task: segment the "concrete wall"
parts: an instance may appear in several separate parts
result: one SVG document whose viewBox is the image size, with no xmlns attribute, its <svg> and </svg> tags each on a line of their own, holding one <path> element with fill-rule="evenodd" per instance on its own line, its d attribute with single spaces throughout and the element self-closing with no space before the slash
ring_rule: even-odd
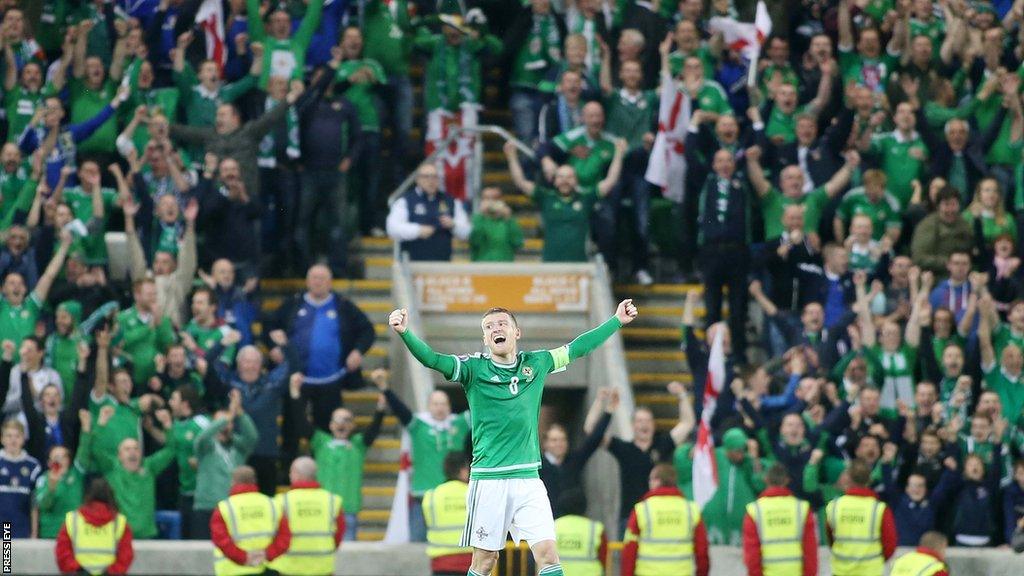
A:
<svg viewBox="0 0 1024 576">
<path fill-rule="evenodd" d="M 429 576 L 429 563 L 426 558 L 423 545 L 387 545 L 375 543 L 345 543 L 336 558 L 335 574 L 343 576 Z M 212 546 L 206 542 L 173 542 L 147 541 L 135 543 L 135 560 L 129 573 L 134 575 L 167 576 L 212 575 Z M 1015 555 L 1008 551 L 994 550 L 951 550 L 948 559 L 952 573 L 956 576 L 1019 576 L 1024 574 L 1024 555 Z M 13 544 L 13 573 L 21 575 L 55 575 L 57 571 L 53 558 L 53 540 L 16 540 Z M 746 573 L 742 563 L 742 551 L 737 548 L 715 547 L 712 551 L 711 576 L 740 576 Z M 820 576 L 830 576 L 827 550 L 820 549 Z M 899 555 L 910 550 L 900 550 Z"/>
</svg>

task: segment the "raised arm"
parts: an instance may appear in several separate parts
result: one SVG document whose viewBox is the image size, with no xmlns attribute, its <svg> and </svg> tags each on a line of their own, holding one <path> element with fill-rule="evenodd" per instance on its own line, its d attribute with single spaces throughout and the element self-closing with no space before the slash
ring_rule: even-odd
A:
<svg viewBox="0 0 1024 576">
<path fill-rule="evenodd" d="M 578 336 L 566 345 L 549 351 L 553 357 L 555 370 L 561 369 L 573 361 L 589 354 L 598 347 L 621 327 L 631 322 L 636 318 L 638 311 L 630 298 L 619 302 L 615 315 L 600 325 Z"/>
<path fill-rule="evenodd" d="M 984 371 L 994 369 L 996 362 L 996 358 L 992 340 L 992 332 L 994 328 L 991 321 L 991 313 L 994 309 L 994 304 L 991 296 L 987 294 L 979 299 L 979 307 L 981 311 L 978 328 L 978 338 L 981 360 L 981 366 Z"/>
<path fill-rule="evenodd" d="M 841 51 L 848 51 L 853 49 L 854 45 L 854 39 L 852 21 L 849 4 L 848 0 L 840 0 L 838 10 L 838 28 L 839 34 L 838 49 Z"/>
<path fill-rule="evenodd" d="M 611 192 L 618 183 L 621 173 L 623 158 L 628 145 L 624 139 L 618 138 L 615 142 L 615 150 L 612 161 L 609 167 L 606 177 L 598 183 L 597 189 L 599 197 L 605 197 Z"/>
<path fill-rule="evenodd" d="M 746 150 L 747 175 L 751 185 L 759 197 L 764 197 L 771 191 L 771 185 L 765 176 L 760 160 L 762 152 L 760 147 L 755 145 Z"/>
<path fill-rule="evenodd" d="M 58 250 L 50 261 L 44 272 L 40 277 L 33 291 L 41 306 L 45 302 L 52 284 L 63 267 L 64 262 L 70 248 L 72 240 L 70 232 L 66 230 L 61 230 L 60 235 L 60 245 Z"/>
<path fill-rule="evenodd" d="M 844 154 L 845 160 L 844 164 L 841 169 L 834 174 L 832 178 L 827 181 L 824 187 L 827 195 L 831 198 L 836 197 L 849 183 L 855 170 L 860 164 L 860 154 L 855 150 L 850 150 Z"/>
<path fill-rule="evenodd" d="M 674 381 L 670 383 L 667 388 L 668 392 L 676 396 L 678 403 L 678 423 L 671 429 L 669 433 L 674 443 L 679 445 L 686 441 L 687 438 L 694 428 L 696 420 L 693 404 L 687 389 L 682 383 Z"/>
<path fill-rule="evenodd" d="M 425 366 L 440 373 L 449 381 L 454 379 L 457 375 L 459 361 L 455 356 L 438 354 L 408 329 L 408 313 L 406 309 L 399 309 L 392 312 L 389 317 L 389 325 L 397 333 L 416 360 Z"/>
<path fill-rule="evenodd" d="M 15 55 L 12 47 L 9 42 L 4 42 L 3 48 L 5 65 L 4 86 L 5 91 L 9 92 L 13 90 L 17 84 L 18 70 Z"/>
<path fill-rule="evenodd" d="M 504 144 L 503 148 L 509 169 L 510 175 L 514 186 L 526 195 L 531 197 L 535 191 L 536 187 L 535 183 L 525 177 L 524 172 L 519 161 L 517 146 L 509 141 Z"/>
</svg>

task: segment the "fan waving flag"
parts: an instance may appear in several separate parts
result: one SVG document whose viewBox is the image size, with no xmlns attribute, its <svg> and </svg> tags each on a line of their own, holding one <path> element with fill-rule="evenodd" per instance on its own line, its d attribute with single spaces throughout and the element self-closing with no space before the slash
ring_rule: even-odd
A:
<svg viewBox="0 0 1024 576">
<path fill-rule="evenodd" d="M 702 507 L 712 498 L 718 487 L 718 478 L 714 453 L 714 443 L 710 425 L 716 409 L 718 398 L 724 386 L 725 374 L 725 356 L 723 346 L 723 330 L 716 330 L 709 355 L 707 373 L 703 395 L 703 407 L 693 459 L 692 484 L 694 501 Z"/>
<path fill-rule="evenodd" d="M 207 58 L 214 61 L 222 68 L 226 63 L 227 55 L 224 42 L 225 36 L 223 6 L 221 0 L 203 0 L 195 16 L 195 22 L 205 33 Z"/>
<path fill-rule="evenodd" d="M 393 501 L 383 542 L 387 544 L 401 544 L 410 542 L 409 520 L 411 492 L 410 488 L 411 478 L 411 439 L 407 431 L 403 429 L 400 447 L 400 469 L 397 480 Z"/>
<path fill-rule="evenodd" d="M 764 1 L 759 1 L 756 8 L 755 19 L 753 23 L 738 21 L 734 18 L 720 17 L 714 17 L 710 19 L 708 24 L 711 31 L 718 31 L 722 32 L 725 43 L 730 49 L 738 51 L 745 57 L 752 62 L 756 61 L 762 45 L 771 32 L 772 28 L 772 22 Z"/>
</svg>

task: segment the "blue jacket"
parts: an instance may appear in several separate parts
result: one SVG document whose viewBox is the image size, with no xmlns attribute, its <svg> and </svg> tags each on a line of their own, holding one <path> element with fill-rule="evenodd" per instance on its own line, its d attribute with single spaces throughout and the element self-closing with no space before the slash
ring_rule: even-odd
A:
<svg viewBox="0 0 1024 576">
<path fill-rule="evenodd" d="M 1019 520 L 1024 514 L 1024 488 L 1015 482 L 1012 482 L 1003 492 L 1004 522 L 1004 536 L 1007 543 L 1011 542 L 1013 534 Z"/>
<path fill-rule="evenodd" d="M 256 382 L 250 383 L 245 382 L 220 359 L 222 350 L 220 342 L 211 349 L 209 357 L 218 359 L 213 364 L 216 376 L 228 390 L 237 389 L 241 392 L 243 409 L 252 419 L 259 433 L 259 438 L 252 454 L 258 456 L 277 457 L 279 452 L 277 440 L 280 430 L 278 418 L 282 416 L 284 398 L 288 393 L 288 384 L 292 363 L 287 359 L 289 350 L 285 350 L 286 358 L 283 362 L 268 372 L 264 372 Z"/>
<path fill-rule="evenodd" d="M 943 504 L 955 482 L 955 474 L 945 469 L 938 483 L 932 491 L 921 502 L 915 502 L 895 484 L 897 474 L 893 473 L 891 464 L 884 464 L 883 469 L 883 479 L 886 484 L 886 492 L 889 499 L 888 504 L 892 508 L 897 528 L 899 546 L 917 546 L 922 535 L 926 532 L 936 529 L 936 519 L 939 507 Z"/>
</svg>

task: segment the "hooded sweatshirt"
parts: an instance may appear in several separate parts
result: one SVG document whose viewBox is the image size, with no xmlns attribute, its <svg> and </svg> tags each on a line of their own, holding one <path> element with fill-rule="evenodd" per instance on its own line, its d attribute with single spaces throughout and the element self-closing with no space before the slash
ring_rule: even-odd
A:
<svg viewBox="0 0 1024 576">
<path fill-rule="evenodd" d="M 56 542 L 55 554 L 59 570 L 63 573 L 76 573 L 82 568 L 75 558 L 73 546 L 65 525 L 62 524 Z M 105 573 L 111 575 L 126 574 L 133 560 L 132 531 L 130 526 L 126 526 L 123 535 L 118 543 L 115 560 Z M 87 523 L 93 526 L 102 526 L 114 520 L 118 512 L 103 502 L 90 502 L 81 506 L 78 511 Z"/>
</svg>

